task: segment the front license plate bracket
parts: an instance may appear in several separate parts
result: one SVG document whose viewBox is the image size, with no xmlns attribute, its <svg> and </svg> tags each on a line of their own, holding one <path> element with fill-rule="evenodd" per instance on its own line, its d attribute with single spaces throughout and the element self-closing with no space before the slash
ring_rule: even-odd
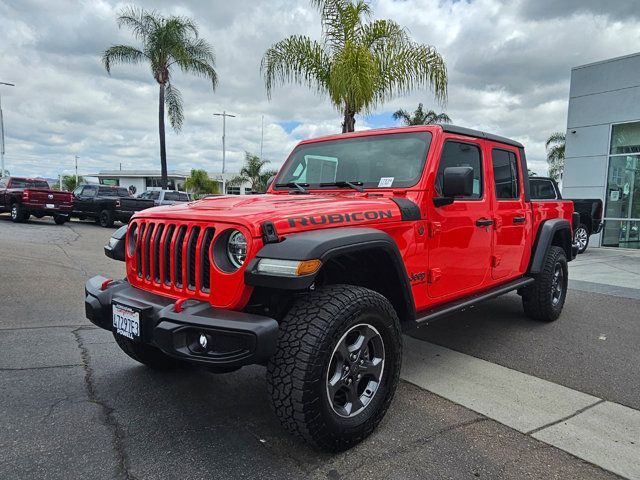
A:
<svg viewBox="0 0 640 480">
<path fill-rule="evenodd" d="M 133 307 L 116 302 L 112 302 L 112 326 L 115 333 L 134 341 L 140 341 L 141 337 L 141 311 Z"/>
</svg>

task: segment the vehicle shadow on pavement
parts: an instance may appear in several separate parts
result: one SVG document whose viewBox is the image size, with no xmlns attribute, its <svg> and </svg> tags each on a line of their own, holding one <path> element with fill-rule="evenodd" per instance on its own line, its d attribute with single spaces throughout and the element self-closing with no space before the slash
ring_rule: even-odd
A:
<svg viewBox="0 0 640 480">
<path fill-rule="evenodd" d="M 608 475 L 581 462 L 567 462 L 568 456 L 475 413 L 402 381 L 386 418 L 371 437 L 348 452 L 333 455 L 315 450 L 285 432 L 270 409 L 262 367 L 253 366 L 228 374 L 218 375 L 194 369 L 159 372 L 138 365 L 119 351 L 108 332 L 95 329 L 83 329 L 78 332 L 82 339 L 89 381 L 94 391 L 95 401 L 103 408 L 106 424 L 110 422 L 124 474 L 136 478 L 173 478 L 168 472 L 182 472 L 177 477 L 262 478 L 365 478 L 466 478 L 506 476 L 510 478 L 537 471 L 557 472 L 565 468 L 569 477 L 584 469 L 581 476 Z M 528 449 L 539 451 L 535 459 L 515 461 Z M 538 464 L 539 456 L 546 458 Z"/>
</svg>

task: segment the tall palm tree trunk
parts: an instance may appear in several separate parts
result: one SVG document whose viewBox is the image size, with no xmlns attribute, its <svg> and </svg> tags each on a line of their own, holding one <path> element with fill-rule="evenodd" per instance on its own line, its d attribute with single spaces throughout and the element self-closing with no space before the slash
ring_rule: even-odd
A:
<svg viewBox="0 0 640 480">
<path fill-rule="evenodd" d="M 346 105 L 344 112 L 344 119 L 342 125 L 342 133 L 347 133 L 355 131 L 355 113 Z"/>
<path fill-rule="evenodd" d="M 161 170 L 161 186 L 164 191 L 168 188 L 168 178 L 166 154 L 165 133 L 165 87 L 164 83 L 161 83 L 159 93 L 159 132 L 160 148 Z"/>
</svg>

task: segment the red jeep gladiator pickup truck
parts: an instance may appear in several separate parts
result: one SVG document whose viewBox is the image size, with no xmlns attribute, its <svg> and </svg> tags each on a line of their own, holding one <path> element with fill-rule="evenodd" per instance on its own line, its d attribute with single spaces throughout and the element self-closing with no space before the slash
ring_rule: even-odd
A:
<svg viewBox="0 0 640 480">
<path fill-rule="evenodd" d="M 46 180 L 42 179 L 11 177 L 0 178 L 0 211 L 10 212 L 13 222 L 23 222 L 28 220 L 31 214 L 39 218 L 46 216 L 52 216 L 56 224 L 62 225 L 68 220 L 72 210 L 72 193 L 52 190 Z"/>
<path fill-rule="evenodd" d="M 571 226 L 573 209 L 571 201 L 531 202 L 524 147 L 513 140 L 456 126 L 440 125 L 374 130 L 302 141 L 293 151 L 264 195 L 208 198 L 183 205 L 145 210 L 116 232 L 104 249 L 108 257 L 125 261 L 126 279 L 115 281 L 98 275 L 85 284 L 85 310 L 89 321 L 112 332 L 118 345 L 130 357 L 153 368 L 170 368 L 191 364 L 222 373 L 250 364 L 266 364 L 267 385 L 275 412 L 286 429 L 324 450 L 339 451 L 352 447 L 370 434 L 383 417 L 394 395 L 401 367 L 402 332 L 513 290 L 521 294 L 525 313 L 536 321 L 551 322 L 559 317 L 567 294 L 568 263 L 576 254 Z"/>
</svg>

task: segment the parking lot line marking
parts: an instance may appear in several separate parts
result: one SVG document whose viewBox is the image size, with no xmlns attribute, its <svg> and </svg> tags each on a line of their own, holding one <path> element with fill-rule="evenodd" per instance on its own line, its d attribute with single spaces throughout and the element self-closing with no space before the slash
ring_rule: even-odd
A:
<svg viewBox="0 0 640 480">
<path fill-rule="evenodd" d="M 640 411 L 595 397 L 539 378 L 434 344 L 404 336 L 404 356 L 401 378 L 418 386 L 503 424 L 629 479 L 640 479 Z"/>
<path fill-rule="evenodd" d="M 533 437 L 554 446 L 624 477 L 631 479 L 640 479 L 640 412 L 625 406 L 610 402 L 604 402 L 592 408 L 587 410 L 567 420 L 534 433 Z"/>
</svg>

